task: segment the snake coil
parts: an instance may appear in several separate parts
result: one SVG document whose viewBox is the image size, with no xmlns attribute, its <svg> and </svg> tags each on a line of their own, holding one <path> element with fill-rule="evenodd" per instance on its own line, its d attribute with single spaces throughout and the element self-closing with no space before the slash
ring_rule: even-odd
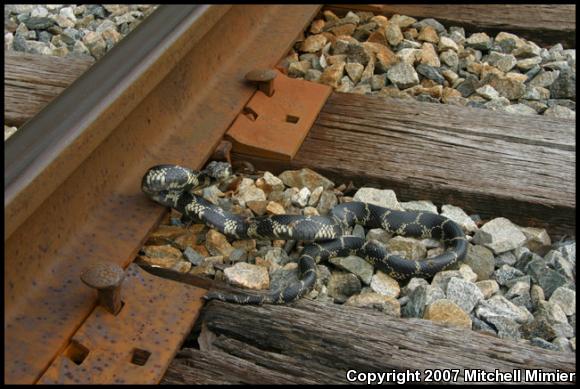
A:
<svg viewBox="0 0 580 389">
<path fill-rule="evenodd" d="M 325 216 L 275 215 L 247 218 L 232 214 L 192 193 L 194 189 L 209 185 L 213 181 L 227 178 L 232 175 L 231 165 L 219 162 L 211 162 L 204 171 L 196 171 L 176 165 L 158 165 L 149 169 L 142 179 L 142 191 L 153 200 L 160 204 L 174 209 L 191 219 L 200 221 L 230 238 L 241 239 L 275 239 L 308 241 L 299 259 L 300 280 L 282 289 L 259 294 L 241 290 L 234 293 L 211 291 L 204 297 L 208 300 L 215 299 L 239 304 L 286 303 L 299 299 L 312 289 L 317 279 L 316 263 L 333 257 L 353 255 L 361 257 L 378 269 L 398 280 L 403 280 L 414 276 L 429 277 L 464 258 L 467 250 L 467 241 L 461 228 L 450 219 L 430 212 L 408 212 L 389 209 L 363 202 L 350 202 L 337 205 Z M 388 253 L 385 247 L 377 241 L 346 235 L 347 230 L 355 224 L 361 224 L 369 228 L 379 228 L 401 235 L 442 240 L 448 249 L 440 255 L 420 261 L 406 259 L 398 255 Z"/>
</svg>

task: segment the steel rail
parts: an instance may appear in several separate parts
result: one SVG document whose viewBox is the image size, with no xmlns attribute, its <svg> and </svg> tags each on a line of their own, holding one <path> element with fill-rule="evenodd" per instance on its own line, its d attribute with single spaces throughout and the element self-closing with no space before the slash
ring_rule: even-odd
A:
<svg viewBox="0 0 580 389">
<path fill-rule="evenodd" d="M 321 7 L 317 5 L 282 6 L 278 5 L 216 6 L 162 6 L 63 93 L 24 126 L 5 146 L 5 381 L 11 383 L 32 383 L 37 381 L 95 308 L 96 296 L 78 277 L 86 264 L 101 260 L 114 262 L 125 267 L 131 262 L 151 229 L 159 222 L 165 211 L 147 200 L 140 192 L 140 178 L 149 166 L 160 163 L 176 163 L 198 168 L 207 160 L 225 132 L 255 91 L 255 87 L 244 82 L 244 75 L 252 69 L 273 67 L 286 52 Z"/>
</svg>

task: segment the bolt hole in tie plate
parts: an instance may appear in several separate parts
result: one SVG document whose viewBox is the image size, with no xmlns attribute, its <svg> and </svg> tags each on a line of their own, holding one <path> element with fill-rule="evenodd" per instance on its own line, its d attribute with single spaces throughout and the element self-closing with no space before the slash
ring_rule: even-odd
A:
<svg viewBox="0 0 580 389">
<path fill-rule="evenodd" d="M 236 118 L 226 134 L 226 139 L 232 141 L 234 152 L 249 154 L 256 156 L 281 160 L 291 160 L 296 154 L 325 103 L 332 91 L 331 87 L 316 83 L 287 77 L 276 69 L 276 76 L 272 81 L 273 92 L 269 97 L 261 88 L 256 91 L 243 110 Z"/>
<path fill-rule="evenodd" d="M 151 275 L 135 264 L 130 264 L 126 270 L 121 292 L 123 304 L 122 309 L 114 316 L 105 307 L 97 305 L 90 315 L 73 336 L 71 342 L 55 359 L 37 382 L 42 384 L 73 383 L 92 384 L 115 383 L 147 384 L 159 382 L 163 376 L 172 357 L 178 350 L 181 340 L 189 333 L 202 305 L 202 296 L 208 291 L 197 287 Z"/>
</svg>

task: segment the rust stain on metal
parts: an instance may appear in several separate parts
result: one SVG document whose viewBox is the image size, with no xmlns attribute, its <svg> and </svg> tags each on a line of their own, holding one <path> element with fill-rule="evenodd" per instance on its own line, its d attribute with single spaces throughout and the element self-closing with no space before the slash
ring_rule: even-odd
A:
<svg viewBox="0 0 580 389">
<path fill-rule="evenodd" d="M 154 276 L 140 269 L 138 265 L 130 264 L 127 270 L 121 293 L 123 306 L 115 316 L 99 305 L 73 336 L 69 345 L 53 362 L 37 383 L 44 384 L 60 384 L 81 383 L 85 384 L 128 383 L 136 384 L 159 383 L 169 363 L 177 351 L 184 337 L 190 332 L 203 304 L 201 298 L 207 291 L 203 289 Z"/>
<path fill-rule="evenodd" d="M 56 360 L 66 354 L 79 361 L 88 349 L 87 360 L 91 357 L 91 348 L 82 343 L 70 343 L 79 328 L 95 310 L 105 312 L 102 307 L 95 308 L 98 294 L 82 282 L 79 275 L 88 264 L 98 261 L 111 261 L 125 268 L 134 258 L 149 232 L 160 222 L 167 210 L 147 199 L 140 191 L 140 181 L 147 168 L 158 163 L 180 164 L 200 169 L 255 89 L 243 82 L 244 76 L 251 69 L 273 66 L 291 47 L 298 31 L 305 28 L 321 7 L 316 5 L 287 6 L 244 5 L 240 6 L 209 6 L 207 12 L 214 18 L 191 19 L 175 31 L 179 36 L 155 49 L 163 53 L 145 69 L 136 69 L 130 84 L 116 85 L 117 90 L 108 100 L 99 102 L 100 112 L 90 111 L 71 126 L 60 151 L 52 158 L 40 158 L 33 162 L 39 173 L 35 175 L 27 170 L 18 185 L 5 188 L 10 198 L 5 204 L 6 220 L 12 232 L 5 235 L 5 369 L 4 378 L 6 383 L 35 383 Z M 62 105 L 60 96 L 29 123 L 30 130 L 57 126 L 70 112 L 70 104 Z M 73 95 L 79 103 L 87 97 L 87 90 L 77 90 Z M 157 309 L 165 310 L 177 302 L 165 301 Z M 101 73 L 105 70 L 98 61 L 92 69 Z M 168 324 L 180 317 L 164 316 Z M 137 351 L 136 359 L 143 359 L 145 354 Z M 154 325 L 163 325 L 160 317 Z M 162 354 L 169 363 L 170 354 Z M 107 375 L 94 370 L 93 375 Z M 139 316 L 137 322 L 148 318 Z"/>
<path fill-rule="evenodd" d="M 248 81 L 259 82 L 259 89 L 247 104 L 242 113 L 236 119 L 226 134 L 227 138 L 233 142 L 235 152 L 252 154 L 256 156 L 287 160 L 292 159 L 300 147 L 326 101 L 333 89 L 328 86 L 302 80 L 293 79 L 284 75 L 277 70 L 267 72 L 254 71 L 245 76 Z"/>
</svg>

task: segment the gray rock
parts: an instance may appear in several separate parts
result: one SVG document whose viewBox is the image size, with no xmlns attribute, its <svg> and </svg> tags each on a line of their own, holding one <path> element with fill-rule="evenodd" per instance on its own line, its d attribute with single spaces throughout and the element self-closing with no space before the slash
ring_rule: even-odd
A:
<svg viewBox="0 0 580 389">
<path fill-rule="evenodd" d="M 476 93 L 486 99 L 491 100 L 495 98 L 499 98 L 500 96 L 498 92 L 492 87 L 491 86 L 487 84 L 483 86 L 477 89 L 476 88 Z"/>
<path fill-rule="evenodd" d="M 469 47 L 478 50 L 483 50 L 485 51 L 490 49 L 492 44 L 491 38 L 485 33 L 473 33 L 470 37 L 466 39 L 464 43 L 465 47 Z"/>
<path fill-rule="evenodd" d="M 431 282 L 431 285 L 439 288 L 443 291 L 446 291 L 449 280 L 454 277 L 463 278 L 463 274 L 458 270 L 444 270 L 436 273 Z"/>
<path fill-rule="evenodd" d="M 480 83 L 477 79 L 469 78 L 464 81 L 455 87 L 455 89 L 459 91 L 463 97 L 468 97 L 475 93 L 475 90 L 479 88 L 480 87 Z"/>
<path fill-rule="evenodd" d="M 545 116 L 549 117 L 564 118 L 571 119 L 575 119 L 575 111 L 573 111 L 568 108 L 559 105 L 555 105 L 555 106 L 549 108 L 545 110 L 544 115 Z"/>
<path fill-rule="evenodd" d="M 412 23 L 412 27 L 418 30 L 420 30 L 425 26 L 430 26 L 434 28 L 437 32 L 439 34 L 446 32 L 445 28 L 441 23 L 436 20 L 432 18 L 425 18 L 427 19 L 422 19 L 422 20 L 413 24 Z"/>
<path fill-rule="evenodd" d="M 560 71 L 559 77 L 550 85 L 550 92 L 552 98 L 566 99 L 575 99 L 576 93 L 576 82 L 575 71 L 568 69 Z"/>
<path fill-rule="evenodd" d="M 547 319 L 543 318 L 534 318 L 534 320 L 523 325 L 522 324 L 521 330 L 524 337 L 529 338 L 540 338 L 549 341 L 555 338 L 557 334 L 551 323 L 549 323 Z"/>
<path fill-rule="evenodd" d="M 556 243 L 553 245 L 554 249 L 562 253 L 565 259 L 566 259 L 575 264 L 576 254 L 576 242 L 574 241 L 567 241 L 559 243 L 561 242 Z"/>
<path fill-rule="evenodd" d="M 500 268 L 493 272 L 491 278 L 497 281 L 499 285 L 505 286 L 510 280 L 520 277 L 524 275 L 524 273 L 517 269 L 508 265 L 502 265 Z"/>
<path fill-rule="evenodd" d="M 387 208 L 398 210 L 402 210 L 402 208 L 399 204 L 397 200 L 395 192 L 392 190 L 385 190 L 373 188 L 367 188 L 365 187 L 358 190 L 353 197 L 353 200 L 356 201 L 365 202 Z"/>
<path fill-rule="evenodd" d="M 532 108 L 524 104 L 515 104 L 513 105 L 505 106 L 504 111 L 509 113 L 523 115 L 536 115 L 538 114 L 535 109 Z"/>
<path fill-rule="evenodd" d="M 566 287 L 558 287 L 552 294 L 549 299 L 549 302 L 559 305 L 563 312 L 568 316 L 572 315 L 576 313 L 576 300 L 575 291 L 572 290 Z"/>
<path fill-rule="evenodd" d="M 97 4 L 87 4 L 86 9 L 85 16 L 90 14 L 103 19 L 106 17 L 106 13 L 105 9 L 101 6 Z"/>
<path fill-rule="evenodd" d="M 265 248 L 266 254 L 265 252 L 264 259 L 268 262 L 282 266 L 283 266 L 292 261 L 292 258 L 285 252 L 283 248 L 279 247 L 273 247 L 271 248 Z"/>
<path fill-rule="evenodd" d="M 410 65 L 404 62 L 399 62 L 390 68 L 387 72 L 387 76 L 391 83 L 392 83 L 400 89 L 405 89 L 419 84 L 419 78 L 414 68 Z"/>
<path fill-rule="evenodd" d="M 511 318 L 499 316 L 491 316 L 485 320 L 496 329 L 499 338 L 506 339 L 517 340 L 521 338 L 520 328 L 520 324 L 515 320 Z"/>
<path fill-rule="evenodd" d="M 512 52 L 513 55 L 519 58 L 525 58 L 537 56 L 540 56 L 541 52 L 541 48 L 534 43 L 530 41 L 526 41 L 526 42 L 515 49 Z"/>
<path fill-rule="evenodd" d="M 537 56 L 533 57 L 518 60 L 516 65 L 521 71 L 525 71 L 529 70 L 535 66 L 535 65 L 539 65 L 542 61 L 541 57 Z"/>
<path fill-rule="evenodd" d="M 507 252 L 502 253 L 495 257 L 495 267 L 500 267 L 503 265 L 515 266 L 517 259 L 513 252 L 509 251 Z"/>
<path fill-rule="evenodd" d="M 385 244 L 393 237 L 393 233 L 391 233 L 379 228 L 375 228 L 377 229 L 370 229 L 367 234 L 366 237 L 367 240 L 372 240 L 370 239 L 376 240 L 384 244 Z"/>
<path fill-rule="evenodd" d="M 539 337 L 534 337 L 530 339 L 530 343 L 535 346 L 554 351 L 559 351 L 559 347 Z"/>
<path fill-rule="evenodd" d="M 356 44 L 350 42 L 347 46 L 345 53 L 347 57 L 347 62 L 354 62 L 359 63 L 366 67 L 370 59 L 369 54 L 365 50 L 362 44 L 358 43 Z"/>
<path fill-rule="evenodd" d="M 338 200 L 335 194 L 332 191 L 324 190 L 321 195 L 318 204 L 316 208 L 320 215 L 326 215 L 334 206 L 338 204 Z"/>
<path fill-rule="evenodd" d="M 27 52 L 28 50 L 28 45 L 26 40 L 22 36 L 16 35 L 14 38 L 13 43 L 13 47 L 15 51 L 23 52 Z"/>
<path fill-rule="evenodd" d="M 509 72 L 515 65 L 516 67 L 517 60 L 514 56 L 510 54 L 506 54 L 494 51 L 492 51 L 487 57 L 487 61 L 490 65 L 494 66 L 505 73 Z M 539 65 L 538 68 L 539 71 Z"/>
<path fill-rule="evenodd" d="M 477 274 L 479 280 L 485 280 L 489 279 L 494 270 L 495 260 L 492 252 L 484 246 L 468 244 L 468 248 L 466 256 L 463 262 L 471 267 L 473 271 Z"/>
<path fill-rule="evenodd" d="M 527 281 L 518 281 L 514 283 L 506 293 L 505 296 L 509 300 L 516 305 L 523 307 L 531 311 L 533 307 L 530 292 L 530 286 L 529 275 Z"/>
<path fill-rule="evenodd" d="M 323 176 L 308 168 L 304 168 L 299 170 L 291 170 L 285 171 L 278 176 L 286 186 L 291 187 L 298 187 L 296 188 L 308 187 L 311 191 L 317 188 L 318 186 L 322 186 L 326 190 L 334 187 L 334 183 Z"/>
<path fill-rule="evenodd" d="M 229 255 L 228 257 L 229 261 L 233 263 L 245 261 L 247 260 L 247 252 L 244 250 L 239 248 L 235 248 Z"/>
<path fill-rule="evenodd" d="M 438 214 L 437 208 L 431 201 L 423 200 L 418 200 L 420 201 L 401 202 L 400 205 L 405 211 L 414 211 L 429 212 L 433 213 Z"/>
<path fill-rule="evenodd" d="M 516 268 L 524 272 L 527 272 L 527 267 L 530 262 L 534 260 L 538 260 L 541 262 L 545 262 L 542 257 L 532 252 L 526 247 L 520 247 L 513 251 L 514 254 L 517 259 L 514 265 Z"/>
<path fill-rule="evenodd" d="M 295 283 L 299 282 L 299 277 L 300 273 L 297 263 L 292 262 L 287 264 L 283 267 L 276 268 L 270 272 L 270 289 L 275 290 L 279 290 L 284 288 Z"/>
<path fill-rule="evenodd" d="M 347 257 L 336 257 L 330 259 L 330 263 L 342 269 L 354 274 L 359 277 L 364 284 L 369 285 L 373 276 L 374 267 L 363 259 L 359 257 L 351 255 Z"/>
<path fill-rule="evenodd" d="M 409 300 L 403 308 L 401 313 L 403 317 L 414 317 L 421 318 L 423 317 L 426 306 L 437 300 L 445 299 L 445 293 L 438 287 L 430 285 L 420 285 L 413 290 L 409 295 Z"/>
<path fill-rule="evenodd" d="M 570 261 L 562 256 L 558 256 L 560 257 L 555 258 L 553 266 L 556 271 L 562 275 L 568 280 L 569 280 L 571 284 L 575 284 L 576 268 L 575 264 Z"/>
<path fill-rule="evenodd" d="M 502 96 L 498 97 L 500 98 L 495 98 L 486 103 L 485 106 L 486 109 L 495 110 L 503 110 L 504 107 L 510 104 L 510 100 Z"/>
<path fill-rule="evenodd" d="M 311 61 L 306 60 L 302 60 L 302 61 L 293 62 L 289 64 L 288 71 L 288 76 L 296 78 L 301 77 L 305 77 L 306 72 L 312 68 L 312 66 Z"/>
<path fill-rule="evenodd" d="M 314 69 L 310 69 L 308 70 L 307 70 L 304 76 L 304 79 L 308 81 L 310 81 L 317 82 L 322 74 L 322 72 L 318 70 Z"/>
<path fill-rule="evenodd" d="M 396 236 L 388 241 L 386 245 L 388 252 L 393 255 L 398 255 L 404 258 L 411 260 L 418 260 L 426 257 L 426 249 L 422 242 L 418 240 L 413 238 L 409 238 L 401 236 Z"/>
<path fill-rule="evenodd" d="M 541 66 L 545 69 L 549 69 L 554 70 L 554 69 L 562 71 L 569 71 L 570 69 L 570 65 L 567 61 L 563 60 L 564 61 L 558 61 L 543 63 Z"/>
<path fill-rule="evenodd" d="M 472 330 L 491 335 L 496 336 L 497 336 L 497 332 L 493 326 L 478 318 L 472 313 L 470 317 L 472 321 Z"/>
<path fill-rule="evenodd" d="M 494 73 L 490 73 L 486 76 L 485 81 L 490 85 L 495 88 L 500 95 L 510 100 L 516 100 L 522 97 L 525 92 L 526 88 L 524 84 L 521 80 L 517 80 L 509 77 L 504 76 L 500 76 Z"/>
<path fill-rule="evenodd" d="M 432 66 L 427 65 L 423 64 L 419 64 L 416 68 L 417 73 L 418 73 L 425 77 L 438 83 L 439 84 L 443 85 L 445 81 L 445 79 L 438 70 L 438 69 Z"/>
<path fill-rule="evenodd" d="M 547 89 L 542 87 L 534 86 L 528 86 L 523 96 L 522 97 L 523 99 L 534 100 L 547 100 L 550 96 L 550 91 Z"/>
<path fill-rule="evenodd" d="M 522 245 L 526 240 L 525 235 L 512 223 L 507 218 L 500 217 L 492 220 L 483 225 L 475 234 L 472 241 L 473 243 L 483 245 L 491 249 L 496 254 L 512 250 Z"/>
<path fill-rule="evenodd" d="M 483 293 L 481 291 L 474 283 L 466 281 L 462 278 L 452 277 L 447 284 L 446 293 L 447 299 L 451 300 L 467 313 L 470 313 L 479 301 L 484 299 Z"/>
<path fill-rule="evenodd" d="M 441 216 L 447 217 L 455 222 L 467 233 L 474 232 L 478 230 L 478 228 L 474 221 L 460 208 L 449 204 L 446 204 L 441 207 Z"/>
<path fill-rule="evenodd" d="M 568 99 L 550 99 L 546 102 L 549 107 L 553 107 L 557 105 L 563 106 L 570 109 L 571 110 L 575 111 L 576 109 L 576 105 L 575 101 Z"/>
<path fill-rule="evenodd" d="M 568 320 L 566 315 L 564 311 L 559 304 L 553 301 L 543 301 L 539 303 L 535 313 L 535 317 L 539 318 L 543 317 L 551 323 L 557 323 L 568 324 Z"/>
<path fill-rule="evenodd" d="M 373 275 L 371 281 L 370 286 L 373 291 L 380 294 L 397 298 L 400 293 L 400 287 L 398 283 L 395 279 L 384 273 L 378 270 L 377 273 Z"/>
<path fill-rule="evenodd" d="M 199 253 L 188 246 L 184 251 L 183 254 L 187 260 L 193 264 L 194 266 L 198 266 L 199 265 L 203 262 L 204 256 L 203 256 Z"/>
<path fill-rule="evenodd" d="M 427 94 L 420 94 L 414 98 L 418 101 L 420 101 L 430 103 L 439 103 L 439 100 Z"/>
<path fill-rule="evenodd" d="M 403 296 L 407 296 L 417 288 L 418 286 L 423 285 L 429 285 L 427 281 L 422 278 L 414 277 L 410 279 L 406 286 L 401 289 L 401 295 Z"/>
<path fill-rule="evenodd" d="M 269 277 L 267 269 L 264 267 L 250 264 L 243 262 L 239 262 L 232 266 L 225 269 L 224 274 L 227 281 L 230 284 L 248 289 L 267 289 L 269 286 Z"/>
<path fill-rule="evenodd" d="M 440 54 L 440 59 L 442 63 L 446 65 L 452 70 L 457 71 L 459 64 L 459 58 L 456 52 L 451 50 L 447 50 Z"/>
<path fill-rule="evenodd" d="M 533 311 L 536 311 L 541 301 L 545 301 L 545 297 L 543 289 L 538 285 L 532 285 L 530 290 L 530 294 L 532 303 L 532 307 Z"/>
<path fill-rule="evenodd" d="M 558 337 L 552 341 L 552 344 L 555 345 L 558 349 L 558 351 L 572 353 L 574 350 L 570 343 L 570 342 L 567 338 L 563 337 Z"/>
<path fill-rule="evenodd" d="M 364 70 L 364 66 L 359 63 L 353 62 L 351 63 L 347 63 L 345 66 L 345 70 L 348 75 L 350 78 L 355 84 L 359 82 L 361 78 L 362 74 Z"/>
<path fill-rule="evenodd" d="M 486 299 L 490 297 L 499 291 L 499 284 L 494 280 L 484 280 L 475 283 L 476 285 L 481 291 L 483 295 Z"/>
<path fill-rule="evenodd" d="M 367 292 L 352 296 L 343 304 L 346 306 L 352 306 L 369 308 L 373 308 L 390 316 L 399 317 L 401 316 L 401 305 L 395 298 L 372 292 Z"/>
<path fill-rule="evenodd" d="M 546 298 L 550 298 L 553 292 L 558 288 L 562 286 L 568 285 L 567 278 L 554 270 L 547 267 L 544 261 L 532 260 L 527 267 L 527 272 L 537 284 L 541 286 L 544 291 Z"/>
<path fill-rule="evenodd" d="M 386 84 L 387 77 L 386 74 L 376 74 L 371 77 L 370 84 L 373 91 L 381 90 Z"/>
<path fill-rule="evenodd" d="M 24 22 L 27 28 L 31 29 L 32 30 L 45 30 L 55 24 L 55 20 L 51 18 L 47 17 L 30 17 Z"/>
<path fill-rule="evenodd" d="M 305 187 L 301 189 L 296 194 L 291 197 L 292 204 L 303 208 L 304 207 L 308 204 L 309 197 L 311 193 L 311 191 L 306 187 Z"/>
<path fill-rule="evenodd" d="M 535 65 L 537 66 L 533 66 L 530 70 L 528 70 L 525 74 L 527 78 L 526 82 L 528 82 L 532 80 L 542 69 L 539 65 Z"/>
<path fill-rule="evenodd" d="M 489 323 L 491 318 L 499 316 L 511 319 L 521 324 L 533 320 L 533 317 L 527 309 L 515 305 L 503 296 L 496 294 L 487 300 L 483 300 L 479 302 L 475 309 L 476 316 L 488 322 Z"/>
<path fill-rule="evenodd" d="M 551 86 L 556 80 L 560 76 L 560 71 L 556 70 L 552 71 L 543 71 L 543 70 L 537 74 L 530 82 L 529 80 L 529 85 L 534 86 L 538 86 L 547 88 Z"/>
<path fill-rule="evenodd" d="M 333 272 L 328 283 L 328 295 L 334 298 L 335 303 L 342 303 L 346 302 L 349 297 L 361 291 L 361 284 L 359 278 L 355 275 L 351 273 Z"/>
</svg>

